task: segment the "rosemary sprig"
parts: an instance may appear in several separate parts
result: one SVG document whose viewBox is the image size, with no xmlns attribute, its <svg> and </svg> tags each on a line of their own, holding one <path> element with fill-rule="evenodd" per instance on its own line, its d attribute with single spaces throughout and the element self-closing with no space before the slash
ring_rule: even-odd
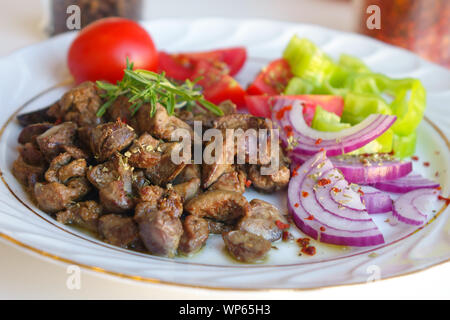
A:
<svg viewBox="0 0 450 320">
<path fill-rule="evenodd" d="M 127 67 L 124 71 L 124 78 L 115 85 L 107 82 L 97 81 L 97 86 L 105 92 L 101 95 L 106 101 L 97 112 L 98 117 L 103 116 L 109 108 L 119 96 L 127 96 L 131 104 L 130 109 L 133 116 L 145 102 L 151 105 L 150 117 L 153 117 L 156 111 L 156 104 L 159 103 L 165 107 L 171 116 L 176 109 L 184 107 L 191 107 L 198 103 L 216 115 L 220 116 L 224 113 L 219 107 L 205 99 L 199 88 L 195 86 L 196 80 L 194 82 L 187 80 L 181 85 L 177 85 L 166 78 L 164 73 L 160 74 L 146 70 L 133 70 L 133 65 L 127 58 Z"/>
</svg>

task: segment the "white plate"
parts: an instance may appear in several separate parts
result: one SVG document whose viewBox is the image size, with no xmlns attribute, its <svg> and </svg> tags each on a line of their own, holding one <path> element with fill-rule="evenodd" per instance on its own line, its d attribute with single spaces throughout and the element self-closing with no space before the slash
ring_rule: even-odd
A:
<svg viewBox="0 0 450 320">
<path fill-rule="evenodd" d="M 70 78 L 65 60 L 67 50 L 75 34 L 64 34 L 34 46 L 23 49 L 1 60 L 0 96 L 2 103 L 0 114 L 2 125 L 0 140 L 0 168 L 2 175 L 0 186 L 0 235 L 4 238 L 42 255 L 98 271 L 142 281 L 208 288 L 247 289 L 278 288 L 311 288 L 368 281 L 413 272 L 450 259 L 450 222 L 447 208 L 440 208 L 438 217 L 426 226 L 419 229 L 401 224 L 393 226 L 386 222 L 387 214 L 374 217 L 386 238 L 386 245 L 367 248 L 356 248 L 332 246 L 314 242 L 318 252 L 314 257 L 299 256 L 299 247 L 294 243 L 276 243 L 278 250 L 272 249 L 265 264 L 241 264 L 233 262 L 224 252 L 220 236 L 210 237 L 206 248 L 192 258 L 167 259 L 124 250 L 101 242 L 78 230 L 58 223 L 41 211 L 31 202 L 22 188 L 11 174 L 12 163 L 17 156 L 17 139 L 20 128 L 13 118 L 17 112 L 38 109 L 58 99 L 65 88 L 58 85 Z M 450 71 L 427 62 L 408 52 L 358 35 L 333 31 L 316 26 L 259 20 L 227 20 L 223 19 L 169 20 L 165 19 L 142 23 L 152 34 L 158 48 L 170 51 L 184 51 L 201 50 L 238 45 L 247 46 L 249 60 L 237 78 L 245 86 L 265 63 L 280 56 L 290 37 L 295 34 L 309 38 L 334 57 L 344 52 L 360 57 L 374 70 L 383 72 L 393 77 L 419 77 L 428 90 L 427 120 L 420 124 L 417 153 L 420 160 L 414 163 L 414 170 L 441 182 L 443 195 L 448 195 L 450 177 L 447 168 L 450 158 L 449 144 L 450 118 L 443 109 L 450 104 Z M 267 196 L 247 191 L 247 198 L 263 198 L 286 210 L 285 192 Z M 432 163 L 428 168 L 422 165 L 424 160 Z M 301 233 L 294 229 L 294 236 L 299 237 Z"/>
</svg>

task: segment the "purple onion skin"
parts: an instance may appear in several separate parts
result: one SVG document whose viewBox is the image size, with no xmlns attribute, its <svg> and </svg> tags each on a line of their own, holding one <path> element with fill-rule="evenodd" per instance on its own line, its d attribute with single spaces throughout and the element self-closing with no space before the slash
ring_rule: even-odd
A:
<svg viewBox="0 0 450 320">
<path fill-rule="evenodd" d="M 374 164 L 370 166 L 365 166 L 361 163 L 349 162 L 345 164 L 345 160 L 338 160 L 335 158 L 330 158 L 335 167 L 341 171 L 345 178 L 349 183 L 362 184 L 372 184 L 385 181 L 397 179 L 407 175 L 413 170 L 412 162 L 405 162 L 401 161 L 391 162 L 384 162 L 382 165 Z M 302 164 L 309 158 L 309 156 L 293 154 L 293 153 L 289 155 L 293 163 Z"/>
<path fill-rule="evenodd" d="M 367 237 L 341 237 L 333 235 L 327 234 L 325 230 L 325 232 L 320 232 L 320 239 L 319 238 L 319 232 L 313 228 L 309 226 L 299 217 L 295 214 L 293 212 L 291 204 L 289 202 L 288 207 L 291 216 L 296 226 L 301 230 L 307 235 L 316 240 L 326 243 L 337 245 L 360 247 L 374 246 L 386 243 L 382 233 Z"/>
<path fill-rule="evenodd" d="M 388 195 L 381 192 L 377 193 L 367 193 L 361 196 L 361 197 L 365 204 L 367 212 L 370 214 L 377 214 L 386 213 L 392 211 L 392 200 L 389 195 Z"/>
</svg>

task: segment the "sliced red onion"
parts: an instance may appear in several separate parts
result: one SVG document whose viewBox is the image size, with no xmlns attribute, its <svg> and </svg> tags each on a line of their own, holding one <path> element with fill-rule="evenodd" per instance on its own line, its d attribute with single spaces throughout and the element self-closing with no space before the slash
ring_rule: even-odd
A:
<svg viewBox="0 0 450 320">
<path fill-rule="evenodd" d="M 347 181 L 343 180 L 339 180 L 330 190 L 331 197 L 334 201 L 340 205 L 353 210 L 362 211 L 366 211 L 366 208 L 362 201 L 361 194 L 356 191 L 350 186 L 349 186 Z"/>
<path fill-rule="evenodd" d="M 392 200 L 389 194 L 369 186 L 358 186 L 359 190 L 361 190 L 361 199 L 365 205 L 366 209 L 369 214 L 373 214 L 384 213 L 392 211 Z"/>
<path fill-rule="evenodd" d="M 393 215 L 398 218 L 398 220 L 407 224 L 416 225 L 422 225 L 427 222 L 428 216 L 425 209 L 430 201 L 438 196 L 439 191 L 435 189 L 424 188 L 426 189 L 417 189 L 404 194 L 394 201 L 393 206 Z"/>
<path fill-rule="evenodd" d="M 273 113 L 273 120 L 281 127 L 281 131 L 285 131 L 289 127 L 288 132 L 280 133 L 280 137 L 284 140 L 284 143 L 291 147 L 293 152 L 303 154 L 312 155 L 324 149 L 328 156 L 334 156 L 350 152 L 362 147 L 378 137 L 391 127 L 396 120 L 396 116 L 377 114 L 370 115 L 360 123 L 349 128 L 336 132 L 324 132 L 313 129 L 307 125 L 303 117 L 303 105 L 299 100 L 279 99 L 274 106 Z M 283 109 L 289 106 L 291 110 Z"/>
<path fill-rule="evenodd" d="M 436 188 L 440 186 L 440 184 L 425 178 L 418 174 L 412 174 L 393 180 L 378 182 L 374 184 L 374 188 L 388 192 L 399 193 L 406 193 L 417 189 L 430 188 L 428 189 Z"/>
<path fill-rule="evenodd" d="M 338 170 L 334 169 L 330 160 L 326 158 L 325 152 L 321 152 L 308 159 L 297 171 L 297 175 L 291 178 L 288 190 L 288 204 L 290 212 L 296 225 L 305 233 L 315 239 L 328 243 L 339 245 L 362 246 L 370 246 L 384 243 L 383 236 L 366 211 L 353 209 L 342 205 L 338 196 L 334 200 L 331 195 L 332 189 L 337 183 L 343 190 L 348 188 L 348 184 Z M 359 195 L 353 194 L 356 199 L 352 199 L 351 204 L 361 208 L 356 204 L 360 199 Z"/>
<path fill-rule="evenodd" d="M 371 184 L 400 178 L 405 176 L 412 171 L 412 164 L 410 161 L 396 160 L 391 156 L 384 154 L 375 154 L 368 156 L 362 156 L 346 155 L 330 158 L 334 166 L 340 170 L 348 182 L 359 184 Z M 289 156 L 294 163 L 304 163 L 310 156 L 291 153 Z"/>
</svg>

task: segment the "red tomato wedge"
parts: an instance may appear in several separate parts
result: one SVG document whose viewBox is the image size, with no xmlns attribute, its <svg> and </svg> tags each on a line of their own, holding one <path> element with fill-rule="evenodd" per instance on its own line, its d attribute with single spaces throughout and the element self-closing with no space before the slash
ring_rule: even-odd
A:
<svg viewBox="0 0 450 320">
<path fill-rule="evenodd" d="M 168 77 L 178 80 L 184 80 L 192 77 L 196 68 L 196 64 L 200 61 L 205 61 L 231 75 L 232 76 L 238 73 L 245 63 L 247 56 L 247 50 L 243 47 L 236 47 L 234 48 L 221 49 L 210 51 L 186 53 L 182 53 L 170 54 L 163 51 L 159 52 L 159 62 L 158 71 L 160 72 L 164 71 Z"/>
<path fill-rule="evenodd" d="M 195 71 L 191 78 L 193 80 L 201 78 L 197 83 L 203 87 L 203 94 L 207 100 L 217 104 L 226 100 L 231 100 L 237 107 L 241 107 L 245 106 L 245 92 L 244 90 L 237 81 L 223 70 L 217 68 L 213 65 L 206 61 L 198 61 Z"/>
<path fill-rule="evenodd" d="M 311 125 L 317 105 L 319 105 L 324 109 L 341 117 L 344 105 L 344 100 L 341 96 L 327 95 L 302 95 L 286 96 L 248 95 L 245 97 L 245 101 L 248 111 L 253 115 L 262 117 L 271 118 L 271 108 L 278 98 L 286 98 L 302 100 L 305 104 L 303 111 L 304 117 L 307 124 Z"/>
<path fill-rule="evenodd" d="M 248 95 L 261 95 L 265 94 L 270 95 L 275 95 L 280 94 L 283 92 L 289 81 L 293 76 L 291 72 L 289 64 L 286 60 L 281 58 L 273 61 L 264 68 L 260 72 L 255 79 L 252 84 L 249 85 L 246 91 Z"/>
<path fill-rule="evenodd" d="M 195 69 L 195 63 L 182 54 L 169 54 L 165 52 L 161 51 L 158 54 L 158 62 L 159 60 L 158 69 L 158 73 L 165 72 L 167 77 L 177 80 L 183 81 L 191 77 Z"/>
</svg>

